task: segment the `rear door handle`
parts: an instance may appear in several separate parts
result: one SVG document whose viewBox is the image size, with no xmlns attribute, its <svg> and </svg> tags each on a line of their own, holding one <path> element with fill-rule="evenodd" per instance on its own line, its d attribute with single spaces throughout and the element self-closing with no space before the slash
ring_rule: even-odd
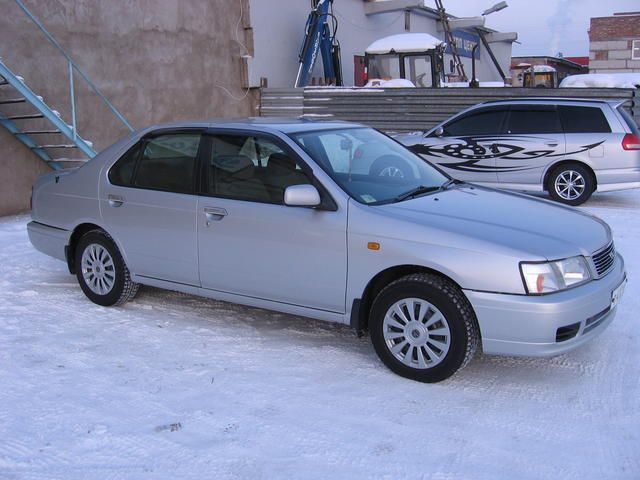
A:
<svg viewBox="0 0 640 480">
<path fill-rule="evenodd" d="M 109 194 L 107 198 L 108 198 L 108 202 L 111 207 L 120 207 L 124 202 L 124 197 L 117 195 L 113 195 Z"/>
<path fill-rule="evenodd" d="M 558 146 L 558 142 L 550 141 L 549 142 L 545 142 L 545 145 L 552 147 L 556 147 Z"/>
<path fill-rule="evenodd" d="M 204 213 L 207 221 L 218 221 L 228 215 L 228 212 L 224 208 L 214 207 L 204 207 Z"/>
</svg>

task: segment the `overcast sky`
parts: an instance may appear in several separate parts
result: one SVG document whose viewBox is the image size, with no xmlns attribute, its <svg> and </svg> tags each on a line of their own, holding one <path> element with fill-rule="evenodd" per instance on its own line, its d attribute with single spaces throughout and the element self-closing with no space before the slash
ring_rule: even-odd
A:
<svg viewBox="0 0 640 480">
<path fill-rule="evenodd" d="M 585 56 L 589 54 L 588 31 L 591 17 L 608 16 L 615 12 L 632 11 L 640 11 L 640 1 L 636 0 L 507 0 L 508 7 L 487 17 L 486 26 L 504 32 L 517 31 L 519 44 L 513 44 L 513 55 L 556 55 L 560 51 L 565 56 Z M 479 15 L 486 9 L 495 4 L 499 0 L 443 0 L 444 5 L 448 12 L 459 17 Z M 433 0 L 427 0 L 426 4 L 434 6 Z"/>
</svg>

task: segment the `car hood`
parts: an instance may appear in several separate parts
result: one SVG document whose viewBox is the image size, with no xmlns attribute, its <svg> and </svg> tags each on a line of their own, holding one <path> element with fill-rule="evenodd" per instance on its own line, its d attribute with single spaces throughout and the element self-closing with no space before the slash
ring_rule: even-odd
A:
<svg viewBox="0 0 640 480">
<path fill-rule="evenodd" d="M 513 254 L 522 255 L 522 260 L 535 259 L 555 260 L 581 254 L 587 256 L 607 245 L 611 240 L 611 231 L 607 224 L 598 218 L 575 209 L 532 197 L 468 184 L 462 184 L 434 194 L 423 196 L 397 203 L 380 206 L 381 210 L 396 218 L 425 226 L 431 231 L 429 241 L 435 241 L 433 229 L 451 234 L 442 237 L 450 241 L 464 242 L 467 248 L 481 250 L 489 249 L 496 250 L 491 246 L 499 246 Z"/>
</svg>

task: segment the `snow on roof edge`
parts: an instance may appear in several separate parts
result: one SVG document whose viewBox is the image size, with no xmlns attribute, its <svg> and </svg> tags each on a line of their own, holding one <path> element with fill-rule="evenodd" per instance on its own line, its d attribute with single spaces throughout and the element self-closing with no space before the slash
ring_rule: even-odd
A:
<svg viewBox="0 0 640 480">
<path fill-rule="evenodd" d="M 369 54 L 386 54 L 394 52 L 402 53 L 407 52 L 420 52 L 434 49 L 445 42 L 427 33 L 402 33 L 381 38 L 373 42 L 366 48 L 365 52 Z"/>
</svg>

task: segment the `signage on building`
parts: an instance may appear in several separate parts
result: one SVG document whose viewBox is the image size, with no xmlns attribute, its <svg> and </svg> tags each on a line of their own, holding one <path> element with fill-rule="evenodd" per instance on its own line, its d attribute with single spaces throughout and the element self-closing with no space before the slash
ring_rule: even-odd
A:
<svg viewBox="0 0 640 480">
<path fill-rule="evenodd" d="M 479 45 L 480 39 L 478 35 L 461 30 L 455 30 L 452 32 L 458 53 L 461 57 L 471 58 L 474 46 Z M 479 59 L 480 55 L 480 47 L 477 48 L 474 58 Z M 446 53 L 451 53 L 451 46 L 448 45 L 446 49 Z"/>
</svg>

